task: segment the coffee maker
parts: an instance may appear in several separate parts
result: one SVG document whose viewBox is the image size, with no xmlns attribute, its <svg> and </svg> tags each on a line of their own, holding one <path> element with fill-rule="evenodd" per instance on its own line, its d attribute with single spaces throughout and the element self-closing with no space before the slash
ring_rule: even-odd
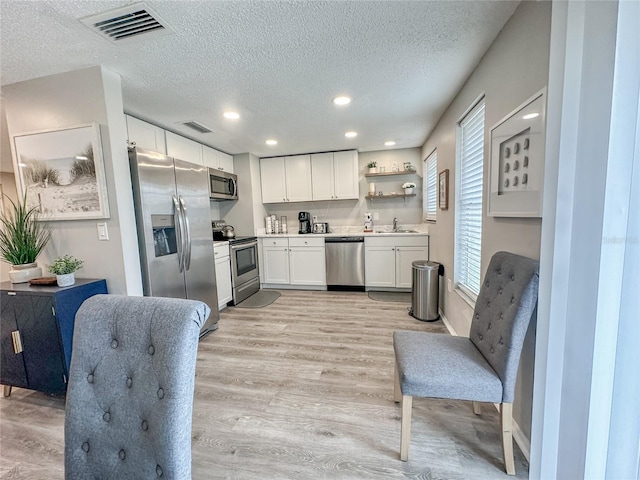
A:
<svg viewBox="0 0 640 480">
<path fill-rule="evenodd" d="M 299 222 L 299 234 L 307 234 L 312 232 L 311 219 L 309 212 L 299 212 L 298 216 Z"/>
</svg>

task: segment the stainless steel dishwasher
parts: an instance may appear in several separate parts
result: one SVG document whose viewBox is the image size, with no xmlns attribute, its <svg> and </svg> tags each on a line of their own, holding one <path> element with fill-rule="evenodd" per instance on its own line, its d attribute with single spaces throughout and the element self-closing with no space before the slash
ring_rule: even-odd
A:
<svg viewBox="0 0 640 480">
<path fill-rule="evenodd" d="M 327 290 L 353 290 L 364 291 L 365 280 L 364 273 L 364 236 L 345 236 L 341 237 L 325 237 Z"/>
</svg>

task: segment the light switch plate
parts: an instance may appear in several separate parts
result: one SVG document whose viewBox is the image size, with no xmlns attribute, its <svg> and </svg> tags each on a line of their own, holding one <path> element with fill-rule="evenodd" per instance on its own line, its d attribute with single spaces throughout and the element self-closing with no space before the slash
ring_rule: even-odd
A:
<svg viewBox="0 0 640 480">
<path fill-rule="evenodd" d="M 107 225 L 106 223 L 97 223 L 98 237 L 99 241 L 105 241 L 109 240 L 108 230 Z"/>
<path fill-rule="evenodd" d="M 374 212 L 373 215 L 373 220 L 377 221 L 378 219 L 379 221 L 379 214 L 378 212 Z"/>
</svg>

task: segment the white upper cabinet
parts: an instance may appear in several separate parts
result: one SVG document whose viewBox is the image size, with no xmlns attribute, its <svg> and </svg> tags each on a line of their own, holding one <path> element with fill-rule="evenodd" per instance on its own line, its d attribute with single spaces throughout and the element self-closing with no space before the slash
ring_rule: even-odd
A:
<svg viewBox="0 0 640 480">
<path fill-rule="evenodd" d="M 161 128 L 125 114 L 128 136 L 128 146 L 136 146 L 140 148 L 166 154 L 165 131 Z"/>
<path fill-rule="evenodd" d="M 266 158 L 260 160 L 262 196 L 263 203 L 275 203 L 308 201 L 312 200 L 311 187 L 311 164 L 309 155 L 300 155 L 298 156 Z"/>
<path fill-rule="evenodd" d="M 178 135 L 168 131 L 166 131 L 166 137 L 167 155 L 178 159 L 202 165 L 203 163 L 203 149 L 201 144 L 194 141 Z"/>
<path fill-rule="evenodd" d="M 287 196 L 287 201 L 291 202 L 312 201 L 312 196 L 311 163 L 310 155 L 297 155 L 285 157 L 286 184 Z"/>
<path fill-rule="evenodd" d="M 208 167 L 224 171 L 230 173 L 234 173 L 233 162 L 233 157 L 229 155 L 202 144 L 202 152 L 203 164 Z"/>
<path fill-rule="evenodd" d="M 358 199 L 359 195 L 358 180 L 359 180 L 358 169 L 358 154 L 356 150 L 351 151 L 333 152 L 333 158 L 334 186 L 334 191 L 335 199 Z"/>
<path fill-rule="evenodd" d="M 287 202 L 286 198 L 285 157 L 276 157 L 272 158 L 260 159 L 261 181 L 262 197 L 263 203 L 274 203 Z"/>
<path fill-rule="evenodd" d="M 357 151 L 334 152 L 315 154 L 311 155 L 312 168 L 313 200 L 358 199 L 359 195 L 358 182 L 358 160 Z"/>
</svg>

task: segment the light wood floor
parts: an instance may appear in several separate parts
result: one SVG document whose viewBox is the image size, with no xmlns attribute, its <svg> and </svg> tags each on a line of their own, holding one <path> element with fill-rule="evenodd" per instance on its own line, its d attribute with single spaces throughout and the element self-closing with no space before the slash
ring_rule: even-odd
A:
<svg viewBox="0 0 640 480">
<path fill-rule="evenodd" d="M 411 447 L 408 462 L 399 461 L 400 407 L 393 402 L 393 363 L 392 330 L 399 329 L 446 332 L 441 322 L 424 323 L 407 316 L 407 304 L 371 301 L 365 293 L 285 291 L 273 305 L 260 309 L 227 309 L 221 316 L 219 330 L 202 340 L 199 347 L 193 422 L 193 479 L 380 479 L 403 478 L 436 479 L 481 479 L 510 478 L 503 472 L 498 415 L 493 405 L 482 405 L 482 416 L 474 416 L 470 403 L 414 398 Z M 10 398 L 0 398 L 0 479 L 63 479 L 63 453 L 64 399 L 16 388 Z M 526 460 L 515 446 L 517 478 L 528 478 Z"/>
</svg>

